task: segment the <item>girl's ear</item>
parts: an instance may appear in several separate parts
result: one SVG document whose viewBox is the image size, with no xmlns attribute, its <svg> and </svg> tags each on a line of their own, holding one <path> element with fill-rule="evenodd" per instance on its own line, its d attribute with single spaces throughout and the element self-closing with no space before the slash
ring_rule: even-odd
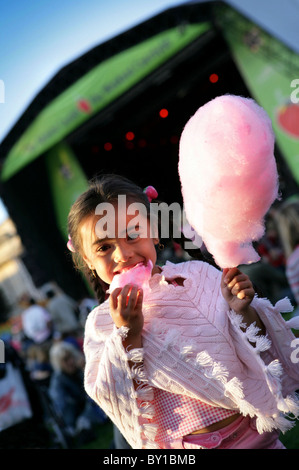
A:
<svg viewBox="0 0 299 470">
<path fill-rule="evenodd" d="M 86 264 L 90 270 L 94 270 L 94 268 L 91 263 L 89 259 L 86 255 L 83 255 L 83 259 Z"/>
</svg>

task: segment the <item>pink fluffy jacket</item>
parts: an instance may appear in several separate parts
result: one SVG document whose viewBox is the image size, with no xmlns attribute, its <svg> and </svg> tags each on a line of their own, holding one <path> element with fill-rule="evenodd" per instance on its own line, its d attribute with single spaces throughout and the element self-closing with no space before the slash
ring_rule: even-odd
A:
<svg viewBox="0 0 299 470">
<path fill-rule="evenodd" d="M 299 387 L 299 364 L 294 355 L 294 336 L 291 330 L 293 324 L 285 322 L 280 312 L 293 310 L 288 299 L 281 300 L 274 306 L 266 299 L 255 298 L 252 302 L 267 330 L 266 336 L 259 336 L 254 324 L 244 330 L 241 316 L 230 310 L 221 293 L 220 286 L 221 272 L 209 265 L 198 260 L 179 264 L 166 263 L 161 274 L 155 274 L 150 280 L 150 288 L 144 299 L 143 310 L 144 315 L 143 348 L 128 350 L 123 349 L 122 339 L 128 333 L 126 328 L 116 329 L 110 316 L 108 300 L 93 310 L 87 319 L 84 344 L 86 358 L 85 385 L 86 391 L 99 405 L 121 431 L 131 446 L 136 449 L 175 448 L 175 443 L 157 442 L 156 437 L 155 410 L 153 404 L 153 387 L 199 399 L 211 405 L 236 410 L 244 416 L 255 417 L 258 433 L 278 429 L 286 431 L 294 424 L 284 416 L 289 413 L 299 416 L 299 405 L 295 392 Z M 184 278 L 184 286 L 174 286 L 165 281 L 179 277 Z M 133 380 L 139 380 L 139 387 L 135 390 Z M 130 368 L 129 361 L 136 365 Z"/>
</svg>

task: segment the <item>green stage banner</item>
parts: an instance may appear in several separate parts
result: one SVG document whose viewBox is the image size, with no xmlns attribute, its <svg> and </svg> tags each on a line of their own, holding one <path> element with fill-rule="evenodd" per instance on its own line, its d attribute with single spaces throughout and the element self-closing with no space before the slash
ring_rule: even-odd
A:
<svg viewBox="0 0 299 470">
<path fill-rule="evenodd" d="M 52 194 L 54 210 L 56 214 L 57 225 L 64 239 L 68 239 L 67 224 L 67 219 L 70 208 L 80 194 L 88 188 L 88 182 L 84 173 L 76 157 L 68 146 L 64 142 L 60 142 L 49 151 L 46 156 L 47 173 Z"/>
<path fill-rule="evenodd" d="M 299 107 L 298 103 L 299 89 L 299 56 L 279 41 L 262 30 L 255 24 L 249 21 L 235 11 L 226 7 L 221 13 L 220 21 L 222 22 L 223 33 L 227 40 L 237 66 L 254 98 L 267 112 L 271 119 L 278 146 L 297 183 L 299 184 Z"/>
<path fill-rule="evenodd" d="M 177 27 L 163 32 L 107 59 L 94 68 L 71 86 L 44 108 L 26 130 L 8 154 L 2 170 L 2 180 L 5 181 L 33 160 L 48 150 L 85 122 L 139 82 L 148 75 L 210 28 L 210 23 L 206 22 L 198 24 L 193 24 Z"/>
</svg>

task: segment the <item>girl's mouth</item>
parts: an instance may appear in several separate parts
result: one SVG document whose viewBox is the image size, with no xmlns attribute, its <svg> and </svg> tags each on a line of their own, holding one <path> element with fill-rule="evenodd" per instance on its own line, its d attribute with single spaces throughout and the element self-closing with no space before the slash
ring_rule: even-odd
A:
<svg viewBox="0 0 299 470">
<path fill-rule="evenodd" d="M 129 271 L 130 270 L 141 266 L 145 264 L 142 262 L 138 262 L 138 263 L 127 266 L 124 267 L 118 270 L 113 273 L 114 277 L 116 275 L 122 274 Z"/>
<path fill-rule="evenodd" d="M 119 270 L 114 273 L 114 276 L 109 288 L 108 293 L 110 293 L 116 288 L 123 287 L 128 284 L 132 283 L 142 288 L 143 289 L 147 289 L 153 266 L 151 259 L 146 262 L 139 262 L 135 264 L 126 266 Z"/>
</svg>

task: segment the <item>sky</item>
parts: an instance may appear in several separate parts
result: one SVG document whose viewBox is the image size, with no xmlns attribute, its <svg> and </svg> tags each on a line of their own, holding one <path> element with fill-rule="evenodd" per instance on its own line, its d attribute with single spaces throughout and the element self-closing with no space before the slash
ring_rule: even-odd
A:
<svg viewBox="0 0 299 470">
<path fill-rule="evenodd" d="M 166 9 L 183 3 L 184 0 L 64 0 L 0 0 L 0 142 L 6 136 L 37 94 L 51 79 L 60 69 L 94 47 L 142 22 Z M 0 223 L 7 215 L 0 199 Z"/>
</svg>

